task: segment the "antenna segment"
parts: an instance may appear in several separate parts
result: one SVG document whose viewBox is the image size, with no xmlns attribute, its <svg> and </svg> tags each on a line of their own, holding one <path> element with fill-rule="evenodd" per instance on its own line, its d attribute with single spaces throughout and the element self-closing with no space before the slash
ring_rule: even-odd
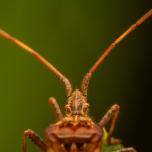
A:
<svg viewBox="0 0 152 152">
<path fill-rule="evenodd" d="M 91 68 L 88 73 L 87 72 L 83 79 L 81 85 L 81 90 L 86 97 L 87 95 L 88 87 L 92 74 L 97 70 L 100 65 L 111 52 L 125 37 L 133 31 L 141 24 L 150 17 L 152 16 L 152 9 L 149 10 L 149 11 L 138 20 L 137 21 L 137 22 L 132 25 L 122 34 L 112 43 L 109 46 L 99 58 Z"/>
<path fill-rule="evenodd" d="M 23 49 L 27 52 L 31 54 L 38 60 L 47 67 L 48 67 L 48 69 L 52 71 L 58 78 L 60 78 L 64 85 L 67 95 L 68 96 L 70 96 L 72 92 L 72 86 L 69 80 L 58 70 L 49 62 L 37 52 L 21 41 L 12 36 L 0 28 L 0 36 L 2 36 L 4 38 L 9 40 L 17 45 Z"/>
</svg>

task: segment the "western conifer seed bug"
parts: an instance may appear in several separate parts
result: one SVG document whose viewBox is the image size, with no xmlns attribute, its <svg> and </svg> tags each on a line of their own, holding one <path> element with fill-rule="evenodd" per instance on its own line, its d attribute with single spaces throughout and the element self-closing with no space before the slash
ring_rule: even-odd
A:
<svg viewBox="0 0 152 152">
<path fill-rule="evenodd" d="M 80 89 L 77 89 L 73 91 L 72 86 L 69 80 L 50 63 L 38 53 L 34 50 L 22 42 L 1 29 L 0 30 L 0 36 L 4 37 L 4 38 L 9 40 L 19 46 L 32 55 L 46 66 L 60 79 L 64 86 L 66 91 L 67 97 L 67 102 L 65 106 L 66 116 L 63 115 L 55 98 L 49 98 L 49 103 L 53 108 L 55 113 L 58 120 L 55 124 L 51 124 L 45 131 L 45 139 L 43 140 L 31 129 L 26 130 L 23 135 L 22 148 L 22 152 L 27 152 L 27 148 L 26 141 L 29 137 L 42 151 L 47 152 L 104 152 L 103 147 L 103 138 L 105 131 L 105 126 L 111 119 L 112 122 L 106 141 L 107 144 L 119 144 L 120 140 L 112 138 L 112 135 L 114 130 L 120 107 L 116 104 L 112 106 L 102 118 L 99 123 L 95 124 L 95 123 L 88 115 L 89 108 L 89 104 L 87 101 L 87 92 L 89 83 L 93 73 L 94 73 L 102 62 L 108 55 L 117 45 L 118 43 L 134 30 L 147 19 L 152 16 L 152 8 L 144 15 L 134 24 L 132 25 L 110 45 L 91 68 L 85 75 L 82 81 Z M 131 147 L 127 148 L 122 148 L 114 152 L 137 152 L 134 148 Z"/>
</svg>

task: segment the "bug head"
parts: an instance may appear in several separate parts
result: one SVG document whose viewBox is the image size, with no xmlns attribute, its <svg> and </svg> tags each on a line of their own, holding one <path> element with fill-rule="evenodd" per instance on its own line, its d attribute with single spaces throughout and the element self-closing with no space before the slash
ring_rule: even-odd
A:
<svg viewBox="0 0 152 152">
<path fill-rule="evenodd" d="M 67 100 L 67 104 L 65 106 L 65 110 L 66 108 L 67 115 L 77 115 L 84 116 L 88 114 L 89 108 L 89 103 L 88 105 L 86 96 L 84 96 L 82 92 L 77 89 L 76 89 Z"/>
</svg>

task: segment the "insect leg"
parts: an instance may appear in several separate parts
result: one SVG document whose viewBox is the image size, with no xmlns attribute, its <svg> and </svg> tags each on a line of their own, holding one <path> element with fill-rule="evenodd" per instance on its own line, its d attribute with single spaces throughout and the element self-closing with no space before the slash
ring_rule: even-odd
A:
<svg viewBox="0 0 152 152">
<path fill-rule="evenodd" d="M 27 145 L 26 141 L 27 137 L 31 139 L 33 143 L 34 142 L 42 151 L 46 152 L 46 145 L 42 140 L 33 130 L 29 129 L 25 131 L 24 132 L 22 142 L 22 152 L 27 152 Z"/>
<path fill-rule="evenodd" d="M 112 135 L 114 131 L 117 119 L 119 114 L 120 108 L 120 106 L 116 104 L 114 104 L 103 117 L 99 123 L 100 128 L 101 127 L 104 127 L 110 120 L 111 119 L 112 119 L 112 123 L 108 134 L 107 141 L 108 144 L 117 144 L 121 142 L 119 139 L 116 139 L 112 138 Z"/>
<path fill-rule="evenodd" d="M 49 104 L 49 105 L 53 106 L 53 109 L 56 116 L 58 120 L 61 120 L 63 117 L 63 115 L 58 104 L 58 103 L 54 97 L 50 97 L 48 102 Z"/>
<path fill-rule="evenodd" d="M 102 148 L 103 150 L 103 146 L 101 140 L 98 136 L 99 135 L 95 135 L 91 137 L 93 138 L 86 144 L 86 147 L 84 143 L 85 148 L 85 152 L 103 152 Z"/>
<path fill-rule="evenodd" d="M 115 151 L 112 152 L 138 152 L 132 147 L 128 147 L 130 148 L 123 148 L 119 150 Z"/>
<path fill-rule="evenodd" d="M 118 139 L 112 138 L 112 135 L 114 131 L 118 117 L 120 111 L 119 108 L 116 108 L 116 110 L 113 114 L 111 125 L 108 133 L 107 142 L 109 144 L 118 144 L 122 142 Z"/>
</svg>

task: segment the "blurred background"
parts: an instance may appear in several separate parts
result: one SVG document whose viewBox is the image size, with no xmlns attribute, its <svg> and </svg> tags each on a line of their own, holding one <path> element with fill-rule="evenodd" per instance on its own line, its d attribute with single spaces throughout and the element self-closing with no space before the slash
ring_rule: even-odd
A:
<svg viewBox="0 0 152 152">
<path fill-rule="evenodd" d="M 49 0 L 15 0 L 11 1 L 5 0 L 0 0 L 0 26 L 8 32 L 20 39 L 36 50 L 52 63 L 58 69 L 70 79 L 73 84 L 74 88 L 78 88 L 84 75 L 94 63 L 109 44 L 152 7 L 151 0 L 129 0 L 125 1 L 119 0 L 115 1 L 87 0 L 88 1 L 76 0 L 57 1 Z M 90 85 L 88 99 L 91 105 L 90 110 L 90 114 L 97 123 L 114 102 L 121 105 L 121 111 L 114 136 L 122 139 L 125 146 L 133 146 L 140 152 L 150 151 L 151 136 L 150 134 L 152 127 L 151 123 L 152 89 L 152 76 L 151 72 L 152 68 L 152 49 L 151 45 L 152 41 L 152 18 L 141 25 L 137 30 L 132 33 L 117 46 L 96 72 L 93 76 Z M 0 126 L 0 141 L 1 151 L 9 152 L 7 151 L 21 152 L 21 142 L 23 131 L 29 128 L 34 129 L 42 138 L 45 128 L 50 124 L 56 121 L 54 115 L 47 102 L 50 96 L 56 97 L 63 111 L 66 100 L 64 88 L 56 76 L 29 54 L 23 51 L 15 45 L 4 39 L 0 38 Z M 37 147 L 28 140 L 28 152 L 36 152 L 40 151 Z"/>
</svg>

